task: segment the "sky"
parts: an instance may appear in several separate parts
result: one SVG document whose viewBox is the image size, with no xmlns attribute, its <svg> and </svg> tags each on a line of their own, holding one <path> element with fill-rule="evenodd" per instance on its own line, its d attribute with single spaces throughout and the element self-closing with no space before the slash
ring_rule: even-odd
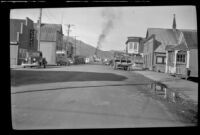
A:
<svg viewBox="0 0 200 135">
<path fill-rule="evenodd" d="M 129 6 L 131 7 L 125 6 L 127 7 L 92 7 L 70 8 L 42 8 L 42 23 L 62 24 L 63 32 L 67 37 L 67 24 L 74 24 L 71 28 L 70 36 L 77 36 L 76 39 L 80 40 L 95 47 L 99 46 L 100 49 L 105 51 L 112 50 L 125 50 L 125 43 L 128 37 L 134 36 L 139 37 L 145 37 L 148 28 L 172 28 L 173 14 L 177 15 L 176 16 L 176 25 L 177 29 L 197 29 L 197 25 L 196 10 L 195 6 Z M 39 15 L 39 8 L 32 8 L 28 9 L 12 9 L 10 12 L 10 18 L 20 19 L 24 19 L 27 17 L 31 19 L 35 22 L 37 22 Z"/>
</svg>

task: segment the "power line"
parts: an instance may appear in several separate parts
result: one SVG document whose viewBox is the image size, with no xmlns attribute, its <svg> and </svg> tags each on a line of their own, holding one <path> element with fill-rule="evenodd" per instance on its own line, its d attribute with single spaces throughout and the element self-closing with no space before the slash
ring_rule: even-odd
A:
<svg viewBox="0 0 200 135">
<path fill-rule="evenodd" d="M 48 20 L 52 22 L 54 22 L 52 18 L 51 16 L 50 18 L 50 16 L 47 11 L 46 14 L 43 13 Z"/>
<path fill-rule="evenodd" d="M 53 17 L 55 16 L 52 16 L 50 12 L 47 10 L 46 9 L 46 14 L 51 21 L 54 22 L 56 22 L 53 20 L 58 20 Z"/>
</svg>

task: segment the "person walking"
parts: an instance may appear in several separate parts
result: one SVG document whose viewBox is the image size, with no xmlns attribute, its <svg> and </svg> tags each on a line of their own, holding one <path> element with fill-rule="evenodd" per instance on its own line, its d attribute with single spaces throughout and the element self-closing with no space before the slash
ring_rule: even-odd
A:
<svg viewBox="0 0 200 135">
<path fill-rule="evenodd" d="M 42 61 L 43 67 L 46 68 L 46 64 L 47 64 L 46 58 L 43 58 Z"/>
</svg>

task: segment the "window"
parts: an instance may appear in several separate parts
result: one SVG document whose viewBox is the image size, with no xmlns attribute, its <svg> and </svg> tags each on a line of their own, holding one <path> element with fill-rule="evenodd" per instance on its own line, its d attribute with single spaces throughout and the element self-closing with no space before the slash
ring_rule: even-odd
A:
<svg viewBox="0 0 200 135">
<path fill-rule="evenodd" d="M 129 43 L 129 49 L 133 49 L 133 43 Z"/>
<path fill-rule="evenodd" d="M 162 57 L 157 57 L 157 63 L 162 63 L 162 59 L 163 61 Z"/>
<path fill-rule="evenodd" d="M 177 63 L 185 63 L 186 62 L 185 58 L 186 60 L 186 55 L 184 54 L 177 54 Z"/>
<path fill-rule="evenodd" d="M 134 50 L 137 50 L 137 43 L 135 41 L 134 46 Z"/>
<path fill-rule="evenodd" d="M 20 48 L 19 51 L 19 58 L 25 58 L 26 56 L 26 51 L 27 53 L 26 49 L 24 49 Z"/>
<path fill-rule="evenodd" d="M 166 62 L 166 57 L 164 56 L 157 56 L 156 59 L 156 64 L 165 64 Z"/>
</svg>

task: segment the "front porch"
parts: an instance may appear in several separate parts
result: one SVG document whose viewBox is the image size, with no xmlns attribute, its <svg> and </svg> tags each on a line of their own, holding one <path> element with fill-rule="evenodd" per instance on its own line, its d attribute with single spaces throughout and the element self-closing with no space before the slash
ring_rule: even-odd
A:
<svg viewBox="0 0 200 135">
<path fill-rule="evenodd" d="M 188 53 L 190 52 L 183 50 L 167 50 L 166 53 L 167 55 L 166 68 L 165 72 L 171 74 L 178 76 L 182 78 L 187 78 L 189 75 L 189 63 L 188 59 L 189 61 L 189 57 Z"/>
</svg>

